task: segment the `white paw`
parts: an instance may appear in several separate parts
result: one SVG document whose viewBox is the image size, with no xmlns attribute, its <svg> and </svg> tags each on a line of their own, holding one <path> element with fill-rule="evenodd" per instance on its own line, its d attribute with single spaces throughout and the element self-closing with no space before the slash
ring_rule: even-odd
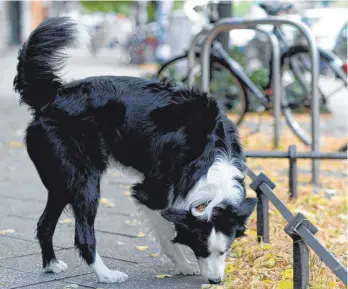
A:
<svg viewBox="0 0 348 289">
<path fill-rule="evenodd" d="M 175 265 L 175 274 L 180 275 L 197 275 L 199 274 L 199 270 L 196 264 L 191 262 L 187 262 L 183 263 L 180 263 Z"/>
<path fill-rule="evenodd" d="M 104 272 L 103 273 L 98 275 L 99 282 L 106 283 L 121 283 L 127 280 L 128 279 L 128 275 L 122 272 L 118 271 L 109 270 Z"/>
<path fill-rule="evenodd" d="M 49 264 L 49 265 L 44 268 L 44 272 L 56 273 L 57 274 L 66 271 L 66 270 L 68 267 L 63 261 L 57 260 L 52 260 Z"/>
</svg>

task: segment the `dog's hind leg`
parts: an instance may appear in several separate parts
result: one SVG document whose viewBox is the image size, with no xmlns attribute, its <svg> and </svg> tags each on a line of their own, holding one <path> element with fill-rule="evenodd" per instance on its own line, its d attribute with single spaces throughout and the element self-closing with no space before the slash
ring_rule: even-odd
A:
<svg viewBox="0 0 348 289">
<path fill-rule="evenodd" d="M 87 180 L 79 182 L 74 185 L 79 190 L 75 195 L 75 199 L 72 205 L 75 217 L 75 245 L 81 256 L 86 262 L 89 265 L 93 268 L 100 282 L 109 283 L 117 283 L 124 282 L 128 277 L 127 275 L 121 272 L 108 269 L 104 264 L 96 249 L 96 241 L 95 236 L 94 223 L 97 212 L 99 198 L 100 180 L 99 176 L 97 177 L 89 176 Z"/>
<path fill-rule="evenodd" d="M 64 271 L 67 269 L 67 265 L 63 261 L 57 260 L 54 250 L 52 240 L 53 236 L 56 226 L 58 220 L 64 208 L 68 203 L 66 199 L 62 196 L 58 198 L 56 193 L 49 192 L 49 196 L 47 202 L 46 207 L 38 222 L 37 227 L 37 238 L 40 244 L 42 252 L 43 267 L 45 272 L 59 273 Z"/>
<path fill-rule="evenodd" d="M 63 179 L 60 165 L 54 155 L 54 151 L 48 140 L 46 135 L 43 131 L 42 126 L 34 122 L 28 127 L 26 139 L 28 153 L 36 168 L 43 183 L 48 191 L 48 197 L 46 206 L 37 224 L 37 238 L 41 248 L 44 272 L 60 273 L 66 270 L 67 266 L 64 262 L 57 260 L 55 255 L 52 238 L 56 227 L 57 222 L 64 208 L 69 202 L 69 197 L 64 190 Z"/>
</svg>

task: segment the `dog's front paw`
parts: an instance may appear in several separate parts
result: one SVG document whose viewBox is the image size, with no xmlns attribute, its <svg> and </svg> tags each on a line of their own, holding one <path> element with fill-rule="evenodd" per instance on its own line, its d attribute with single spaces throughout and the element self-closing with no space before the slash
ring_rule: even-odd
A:
<svg viewBox="0 0 348 289">
<path fill-rule="evenodd" d="M 186 262 L 184 263 L 180 263 L 175 265 L 175 274 L 178 275 L 197 275 L 199 274 L 199 270 L 197 266 L 197 264 L 190 262 Z"/>
<path fill-rule="evenodd" d="M 128 275 L 122 272 L 118 271 L 109 270 L 104 272 L 103 273 L 98 275 L 99 282 L 104 283 L 121 283 L 127 280 L 128 279 Z"/>
<path fill-rule="evenodd" d="M 66 271 L 66 270 L 68 266 L 62 261 L 58 260 L 53 260 L 44 268 L 44 272 L 51 273 L 55 273 L 57 274 Z"/>
</svg>

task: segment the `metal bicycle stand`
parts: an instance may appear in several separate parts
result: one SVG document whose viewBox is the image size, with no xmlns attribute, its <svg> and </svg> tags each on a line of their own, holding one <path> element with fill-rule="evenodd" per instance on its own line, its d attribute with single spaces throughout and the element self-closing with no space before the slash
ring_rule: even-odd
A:
<svg viewBox="0 0 348 289">
<path fill-rule="evenodd" d="M 209 85 L 210 73 L 209 68 L 211 44 L 217 35 L 221 32 L 236 29 L 255 29 L 259 25 L 289 25 L 298 29 L 308 41 L 309 49 L 312 62 L 311 72 L 312 78 L 312 108 L 311 113 L 312 153 L 319 153 L 320 147 L 319 139 L 320 119 L 320 104 L 318 91 L 319 55 L 315 39 L 308 26 L 301 22 L 278 17 L 267 17 L 269 18 L 257 19 L 245 19 L 229 18 L 218 21 L 210 31 L 204 41 L 201 57 L 201 67 L 202 71 L 201 86 L 203 90 L 209 91 Z M 319 167 L 320 163 L 318 159 L 312 159 L 312 181 L 315 186 L 319 186 Z"/>
<path fill-rule="evenodd" d="M 280 55 L 279 42 L 277 38 L 273 33 L 257 28 L 252 28 L 266 35 L 271 45 L 272 49 L 272 81 L 271 86 L 274 96 L 274 136 L 273 143 L 274 147 L 278 147 L 280 139 L 280 129 L 281 123 L 280 119 L 281 113 L 281 91 L 280 87 L 281 83 L 280 72 Z M 189 49 L 188 54 L 188 83 L 189 87 L 194 85 L 194 70 L 195 54 L 195 50 L 200 40 L 207 36 L 208 32 L 214 27 L 210 25 L 207 26 L 199 33 L 192 39 Z"/>
</svg>

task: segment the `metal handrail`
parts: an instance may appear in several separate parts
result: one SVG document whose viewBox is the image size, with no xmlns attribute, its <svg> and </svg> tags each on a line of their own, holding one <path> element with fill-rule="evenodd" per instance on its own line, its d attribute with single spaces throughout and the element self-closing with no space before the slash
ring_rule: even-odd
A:
<svg viewBox="0 0 348 289">
<path fill-rule="evenodd" d="M 258 240 L 269 243 L 270 242 L 269 233 L 269 201 L 273 204 L 276 209 L 281 213 L 288 223 L 284 230 L 293 240 L 293 274 L 294 288 L 297 289 L 307 288 L 309 284 L 309 246 L 343 283 L 347 286 L 347 270 L 341 262 L 314 236 L 318 230 L 303 214 L 299 213 L 294 216 L 282 201 L 277 197 L 273 191 L 275 184 L 263 173 L 257 175 L 244 164 L 244 169 L 245 173 L 253 182 L 249 185 L 257 194 L 257 232 Z"/>
<path fill-rule="evenodd" d="M 249 19 L 227 18 L 216 22 L 213 28 L 211 29 L 204 42 L 201 58 L 202 66 L 201 64 L 202 71 L 201 88 L 204 90 L 209 91 L 209 87 L 210 71 L 209 72 L 210 53 L 211 45 L 216 36 L 221 32 L 237 29 L 252 29 L 256 28 L 260 25 L 289 25 L 295 27 L 304 35 L 308 42 L 312 63 L 312 118 L 311 122 L 312 134 L 312 152 L 316 153 L 320 151 L 319 137 L 320 127 L 320 104 L 318 91 L 319 55 L 314 35 L 313 35 L 308 26 L 301 22 L 278 17 L 267 17 L 269 18 L 257 19 Z M 318 159 L 312 159 L 312 180 L 315 186 L 319 186 L 319 177 L 320 163 Z"/>
</svg>

